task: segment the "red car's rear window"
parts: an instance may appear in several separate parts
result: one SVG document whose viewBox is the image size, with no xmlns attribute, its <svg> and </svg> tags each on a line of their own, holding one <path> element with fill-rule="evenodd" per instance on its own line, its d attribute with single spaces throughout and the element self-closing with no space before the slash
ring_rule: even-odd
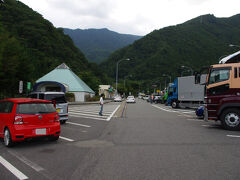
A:
<svg viewBox="0 0 240 180">
<path fill-rule="evenodd" d="M 16 113 L 19 114 L 45 114 L 52 113 L 56 112 L 56 110 L 53 105 L 54 104 L 48 103 L 19 103 L 21 104 L 17 104 L 17 109 Z"/>
<path fill-rule="evenodd" d="M 11 113 L 12 111 L 12 110 L 14 103 L 10 101 L 0 101 L 0 113 Z"/>
</svg>

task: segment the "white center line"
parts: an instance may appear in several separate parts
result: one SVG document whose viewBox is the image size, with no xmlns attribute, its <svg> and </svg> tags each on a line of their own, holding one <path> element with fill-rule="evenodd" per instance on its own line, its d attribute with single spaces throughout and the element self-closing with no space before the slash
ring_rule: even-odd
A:
<svg viewBox="0 0 240 180">
<path fill-rule="evenodd" d="M 0 163 L 4 166 L 18 178 L 18 179 L 23 180 L 27 179 L 29 178 L 17 169 L 11 164 L 7 161 L 1 156 L 0 157 Z"/>
<path fill-rule="evenodd" d="M 73 142 L 75 140 L 72 139 L 60 136 L 59 138 L 60 138 L 67 141 Z"/>
<path fill-rule="evenodd" d="M 88 128 L 92 127 L 87 125 L 77 123 L 69 122 L 65 122 L 68 124 L 70 124 L 84 127 Z"/>
</svg>

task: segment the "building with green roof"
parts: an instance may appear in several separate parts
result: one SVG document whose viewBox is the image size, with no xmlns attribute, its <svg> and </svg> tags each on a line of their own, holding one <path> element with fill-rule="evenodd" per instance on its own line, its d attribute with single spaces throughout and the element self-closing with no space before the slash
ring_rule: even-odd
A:
<svg viewBox="0 0 240 180">
<path fill-rule="evenodd" d="M 33 91 L 60 91 L 73 93 L 75 96 L 75 101 L 84 102 L 86 99 L 86 97 L 93 97 L 96 93 L 83 81 L 73 72 L 71 70 L 65 63 L 63 63 L 47 74 L 42 77 L 36 81 L 36 83 L 33 87 Z"/>
</svg>

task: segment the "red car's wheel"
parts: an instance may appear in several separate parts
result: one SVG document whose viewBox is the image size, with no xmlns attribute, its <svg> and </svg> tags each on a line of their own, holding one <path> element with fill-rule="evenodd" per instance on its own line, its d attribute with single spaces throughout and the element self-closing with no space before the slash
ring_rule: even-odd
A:
<svg viewBox="0 0 240 180">
<path fill-rule="evenodd" d="M 11 147 L 13 144 L 11 136 L 11 134 L 8 128 L 7 127 L 4 131 L 4 145 L 7 147 Z"/>
</svg>

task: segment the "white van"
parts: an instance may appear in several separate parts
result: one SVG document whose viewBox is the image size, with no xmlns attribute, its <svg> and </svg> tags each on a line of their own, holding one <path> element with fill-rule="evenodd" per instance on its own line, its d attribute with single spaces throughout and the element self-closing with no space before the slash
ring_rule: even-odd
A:
<svg viewBox="0 0 240 180">
<path fill-rule="evenodd" d="M 64 124 L 68 119 L 68 104 L 65 97 L 65 93 L 63 92 L 33 92 L 29 94 L 30 99 L 31 98 L 42 99 L 51 101 L 55 101 L 56 105 L 56 109 L 59 115 L 61 125 L 62 124 Z"/>
</svg>

